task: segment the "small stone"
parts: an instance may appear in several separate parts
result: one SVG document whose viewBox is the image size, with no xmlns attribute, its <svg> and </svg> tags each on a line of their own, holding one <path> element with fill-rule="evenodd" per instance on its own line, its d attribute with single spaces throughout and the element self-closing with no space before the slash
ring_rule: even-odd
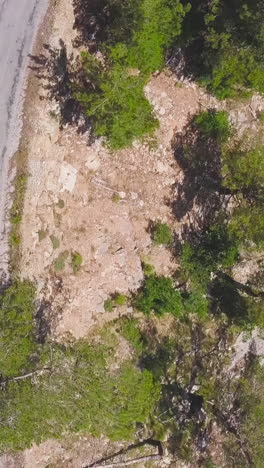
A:
<svg viewBox="0 0 264 468">
<path fill-rule="evenodd" d="M 166 112 L 165 108 L 161 107 L 159 110 L 159 114 L 161 115 L 165 115 Z"/>
<path fill-rule="evenodd" d="M 126 193 L 122 191 L 117 193 L 119 194 L 119 195 L 121 199 L 127 198 L 126 197 Z"/>
</svg>

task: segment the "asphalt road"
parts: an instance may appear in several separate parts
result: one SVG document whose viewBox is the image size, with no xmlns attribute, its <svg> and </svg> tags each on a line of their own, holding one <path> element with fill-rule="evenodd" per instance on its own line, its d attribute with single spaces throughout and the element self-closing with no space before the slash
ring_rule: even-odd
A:
<svg viewBox="0 0 264 468">
<path fill-rule="evenodd" d="M 48 0 L 0 0 L 0 262 L 6 248 L 5 230 L 6 232 L 5 218 L 7 206 L 7 179 L 10 159 L 18 147 L 20 126 L 21 121 L 20 116 L 22 108 L 22 98 L 28 62 L 28 55 L 31 51 L 34 38 L 40 19 L 47 7 Z"/>
</svg>

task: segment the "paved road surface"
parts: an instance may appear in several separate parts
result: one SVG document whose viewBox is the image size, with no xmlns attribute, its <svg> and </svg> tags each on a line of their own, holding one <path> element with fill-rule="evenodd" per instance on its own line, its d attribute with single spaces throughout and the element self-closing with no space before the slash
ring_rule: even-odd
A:
<svg viewBox="0 0 264 468">
<path fill-rule="evenodd" d="M 2 264 L 6 262 L 6 234 L 5 216 L 7 201 L 6 191 L 7 185 L 7 175 L 10 158 L 17 149 L 19 137 L 19 116 L 21 112 L 23 88 L 28 61 L 27 57 L 31 49 L 38 24 L 42 15 L 47 7 L 48 0 L 0 0 L 0 272 L 1 274 Z"/>
</svg>

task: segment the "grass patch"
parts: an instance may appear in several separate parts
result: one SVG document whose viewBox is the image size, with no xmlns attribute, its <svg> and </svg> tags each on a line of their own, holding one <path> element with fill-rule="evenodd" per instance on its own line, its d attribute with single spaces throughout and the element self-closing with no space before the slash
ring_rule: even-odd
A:
<svg viewBox="0 0 264 468">
<path fill-rule="evenodd" d="M 126 304 L 127 300 L 127 299 L 126 295 L 122 294 L 116 293 L 113 298 L 114 302 L 115 305 L 118 306 L 122 306 Z"/>
<path fill-rule="evenodd" d="M 41 229 L 41 230 L 38 231 L 39 242 L 40 242 L 46 238 L 48 233 L 47 232 L 47 231 Z"/>
<path fill-rule="evenodd" d="M 116 192 L 114 193 L 113 194 L 111 198 L 114 203 L 118 203 L 121 199 L 120 195 Z"/>
<path fill-rule="evenodd" d="M 14 156 L 14 158 L 16 165 L 16 176 L 15 178 L 12 205 L 10 212 L 10 217 L 11 227 L 9 236 L 10 260 L 10 269 L 12 276 L 16 276 L 18 272 L 19 268 L 20 256 L 21 258 L 20 246 L 21 242 L 20 227 L 22 219 L 24 205 L 24 201 L 26 189 L 27 184 L 28 174 L 26 170 L 27 164 L 27 158 L 26 151 L 22 146 Z"/>
<path fill-rule="evenodd" d="M 52 243 L 53 249 L 56 249 L 60 247 L 60 242 L 58 238 L 56 236 L 52 235 L 51 234 L 50 239 Z"/>
<path fill-rule="evenodd" d="M 71 265 L 73 270 L 75 274 L 79 271 L 80 271 L 83 261 L 83 259 L 80 253 L 78 252 L 72 252 L 71 259 Z"/>
<path fill-rule="evenodd" d="M 138 320 L 132 317 L 131 318 L 127 317 L 124 317 L 121 321 L 121 327 L 120 332 L 124 337 L 132 346 L 133 347 L 136 354 L 141 355 L 144 350 L 144 343 L 143 338 L 138 326 Z"/>
<path fill-rule="evenodd" d="M 66 249 L 66 251 L 61 252 L 54 262 L 54 269 L 57 271 L 62 271 L 65 267 L 65 263 L 69 255 L 69 253 Z"/>
<path fill-rule="evenodd" d="M 126 295 L 118 293 L 116 293 L 112 295 L 107 299 L 105 300 L 104 304 L 104 308 L 106 312 L 112 312 L 114 308 L 122 306 L 126 304 L 127 300 L 127 299 Z"/>
<path fill-rule="evenodd" d="M 14 376 L 26 371 L 32 366 L 31 356 L 37 351 L 37 344 L 34 337 L 35 331 L 33 319 L 34 309 L 35 287 L 28 281 L 15 281 L 12 285 L 7 288 L 0 297 L 0 365 L 1 375 L 5 377 Z"/>
<path fill-rule="evenodd" d="M 60 199 L 59 200 L 57 204 L 58 208 L 63 209 L 65 205 L 65 204 L 64 200 Z"/>
<path fill-rule="evenodd" d="M 114 308 L 114 303 L 112 299 L 110 298 L 109 298 L 104 301 L 104 310 L 107 312 L 112 312 Z"/>
</svg>

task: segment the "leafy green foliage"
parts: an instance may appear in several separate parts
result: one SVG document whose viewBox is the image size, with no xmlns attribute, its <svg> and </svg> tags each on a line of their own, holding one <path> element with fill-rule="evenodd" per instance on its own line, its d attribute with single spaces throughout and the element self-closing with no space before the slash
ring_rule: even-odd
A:
<svg viewBox="0 0 264 468">
<path fill-rule="evenodd" d="M 198 290 L 194 291 L 192 291 L 184 301 L 184 305 L 186 312 L 195 314 L 196 315 L 201 319 L 205 318 L 207 316 L 208 312 L 208 300 L 205 294 L 202 294 L 202 292 Z"/>
<path fill-rule="evenodd" d="M 264 91 L 263 81 L 264 73 L 263 36 L 263 2 L 259 0 L 253 2 L 233 0 L 215 0 L 211 2 L 191 0 L 192 8 L 187 25 L 191 51 L 197 46 L 196 54 L 192 58 L 195 64 L 197 74 L 203 84 L 218 97 L 222 99 L 236 96 L 240 94 L 246 94 L 249 88 L 262 92 Z M 193 25 L 192 30 L 189 25 Z"/>
<path fill-rule="evenodd" d="M 181 293 L 177 290 L 175 288 L 171 279 L 163 276 L 150 276 L 146 278 L 142 288 L 135 297 L 134 304 L 137 308 L 146 314 L 150 314 L 152 310 L 158 315 L 162 315 L 166 313 L 170 313 L 179 317 L 183 312 L 183 307 Z"/>
<path fill-rule="evenodd" d="M 215 139 L 222 143 L 226 141 L 229 137 L 231 133 L 231 129 L 228 118 L 228 113 L 225 111 L 221 111 L 209 110 L 200 113 L 194 118 L 194 122 L 197 127 L 206 137 Z"/>
<path fill-rule="evenodd" d="M 151 105 L 144 96 L 143 88 L 146 81 L 144 77 L 131 75 L 125 68 L 119 65 L 115 65 L 108 71 L 104 71 L 97 60 L 87 53 L 82 53 L 83 66 L 89 81 L 93 84 L 92 88 L 79 90 L 76 94 L 76 98 L 82 105 L 86 114 L 90 117 L 94 127 L 95 134 L 99 136 L 103 136 L 108 139 L 109 145 L 112 149 L 117 149 L 131 145 L 134 138 L 141 138 L 147 133 L 151 133 L 158 127 L 158 122 L 154 117 Z"/>
<path fill-rule="evenodd" d="M 156 70 L 163 68 L 165 51 L 171 46 L 173 42 L 181 33 L 181 24 L 185 15 L 189 10 L 189 5 L 184 6 L 180 0 L 143 0 L 140 6 L 141 20 L 134 32 L 128 54 L 128 62 L 131 66 L 136 67 L 145 73 L 150 73 Z"/>
<path fill-rule="evenodd" d="M 154 224 L 152 231 L 152 238 L 154 242 L 154 243 L 159 244 L 165 245 L 169 245 L 172 243 L 173 239 L 172 232 L 170 226 L 164 223 L 158 222 Z"/>
<path fill-rule="evenodd" d="M 0 434 L 0 450 L 14 449 L 19 450 L 29 446 L 34 440 L 37 444 L 50 437 L 59 438 L 63 432 L 69 430 L 76 432 L 85 431 L 98 436 L 104 434 L 114 440 L 127 439 L 132 438 L 135 431 L 136 424 L 145 422 L 153 410 L 154 405 L 159 396 L 159 385 L 154 384 L 151 373 L 145 370 L 141 371 L 128 362 L 124 363 L 121 368 L 115 375 L 111 375 L 107 369 L 107 357 L 112 350 L 103 346 L 96 346 L 89 345 L 84 341 L 79 341 L 71 348 L 64 348 L 54 347 L 53 354 L 53 376 L 43 375 L 33 382 L 29 381 L 16 382 L 10 383 L 0 396 L 1 417 Z"/>
<path fill-rule="evenodd" d="M 0 373 L 4 376 L 15 376 L 31 367 L 32 364 L 30 358 L 36 350 L 37 346 L 34 335 L 35 331 L 33 322 L 35 290 L 31 283 L 27 281 L 16 281 L 1 294 L 0 301 Z"/>
</svg>

